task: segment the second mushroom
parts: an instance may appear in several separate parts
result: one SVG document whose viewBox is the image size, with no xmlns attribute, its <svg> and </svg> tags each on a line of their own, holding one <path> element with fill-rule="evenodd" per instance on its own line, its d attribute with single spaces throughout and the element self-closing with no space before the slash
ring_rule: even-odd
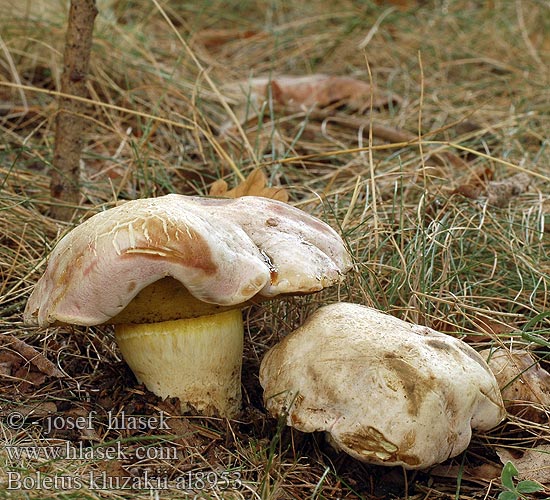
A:
<svg viewBox="0 0 550 500">
<path fill-rule="evenodd" d="M 260 381 L 263 387 L 266 406 L 273 415 L 285 418 L 288 425 L 304 432 L 325 431 L 334 447 L 360 460 L 381 465 L 399 465 L 411 469 L 425 468 L 457 455 L 468 446 L 473 429 L 487 430 L 497 425 L 506 416 L 496 379 L 482 357 L 472 348 L 460 340 L 423 326 L 411 324 L 371 308 L 351 303 L 337 303 L 320 308 L 299 328 L 266 353 L 260 368 Z"/>
</svg>

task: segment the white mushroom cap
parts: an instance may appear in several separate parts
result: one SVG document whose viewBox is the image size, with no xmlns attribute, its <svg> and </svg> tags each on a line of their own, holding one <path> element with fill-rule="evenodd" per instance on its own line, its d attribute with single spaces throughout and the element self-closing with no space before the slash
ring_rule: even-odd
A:
<svg viewBox="0 0 550 500">
<path fill-rule="evenodd" d="M 368 307 L 346 303 L 337 303 L 318 309 L 305 323 L 267 353 L 261 364 L 260 381 L 264 389 L 264 400 L 269 411 L 275 416 L 287 413 L 287 424 L 303 432 L 326 431 L 334 445 L 359 460 L 384 465 L 399 465 L 413 469 L 425 468 L 459 454 L 469 445 L 472 429 L 487 430 L 497 425 L 505 416 L 499 389 L 494 376 L 478 353 L 462 341 L 425 327 L 411 324 Z"/>
<path fill-rule="evenodd" d="M 210 199 L 173 194 L 157 198 L 135 200 L 97 214 L 75 228 L 62 239 L 51 253 L 46 271 L 37 284 L 27 304 L 24 315 L 25 321 L 43 326 L 56 322 L 85 325 L 105 323 L 122 311 L 143 288 L 168 276 L 176 279 L 196 298 L 203 302 L 224 306 L 237 306 L 257 296 L 269 298 L 281 294 L 314 292 L 338 282 L 350 266 L 350 259 L 338 234 L 322 221 L 284 203 L 253 196 L 234 199 Z"/>
</svg>

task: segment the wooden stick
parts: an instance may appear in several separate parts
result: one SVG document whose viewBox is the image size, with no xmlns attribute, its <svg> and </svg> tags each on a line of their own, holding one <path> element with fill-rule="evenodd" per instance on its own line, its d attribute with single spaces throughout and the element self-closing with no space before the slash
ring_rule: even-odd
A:
<svg viewBox="0 0 550 500">
<path fill-rule="evenodd" d="M 53 204 L 51 216 L 61 220 L 71 220 L 75 207 L 79 203 L 80 189 L 80 176 L 79 167 L 80 157 L 84 142 L 84 132 L 86 128 L 86 122 L 83 118 L 83 104 L 77 100 L 60 97 L 58 103 L 58 113 L 56 117 L 56 124 L 53 166 L 51 173 L 50 191 Z M 95 0 L 71 0 L 65 45 L 64 60 L 64 68 L 61 80 L 61 93 L 81 97 L 86 97 L 86 78 L 88 73 L 93 34 L 94 21 L 97 14 Z"/>
</svg>

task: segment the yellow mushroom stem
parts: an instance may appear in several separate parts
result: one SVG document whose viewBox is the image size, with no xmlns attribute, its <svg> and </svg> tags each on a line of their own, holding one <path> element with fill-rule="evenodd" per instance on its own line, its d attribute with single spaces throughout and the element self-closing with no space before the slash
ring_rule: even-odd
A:
<svg viewBox="0 0 550 500">
<path fill-rule="evenodd" d="M 244 331 L 241 310 L 246 304 L 231 306 L 221 306 L 203 302 L 195 298 L 178 280 L 168 277 L 151 284 L 145 288 L 118 314 L 108 322 L 115 325 L 116 339 L 125 360 L 140 383 L 144 384 L 150 391 L 163 398 L 179 397 L 182 412 L 192 411 L 211 416 L 216 415 L 230 418 L 237 415 L 241 402 L 241 373 Z"/>
<path fill-rule="evenodd" d="M 243 348 L 243 325 L 241 309 L 233 309 L 219 313 L 197 317 L 155 323 L 133 324 L 117 324 L 115 328 L 116 339 L 125 360 L 139 381 L 151 391 L 162 398 L 176 397 L 180 399 L 182 412 L 195 410 L 204 415 L 217 415 L 230 418 L 235 416 L 239 410 L 241 401 L 241 371 Z"/>
</svg>

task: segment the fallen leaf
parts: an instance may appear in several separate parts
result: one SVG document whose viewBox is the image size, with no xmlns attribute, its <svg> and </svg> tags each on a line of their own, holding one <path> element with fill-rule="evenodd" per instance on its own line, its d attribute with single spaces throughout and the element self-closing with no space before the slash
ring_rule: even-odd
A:
<svg viewBox="0 0 550 500">
<path fill-rule="evenodd" d="M 487 199 L 489 204 L 499 207 L 503 207 L 507 205 L 512 197 L 517 196 L 527 191 L 531 183 L 530 177 L 524 173 L 519 173 L 501 181 L 495 181 L 489 182 L 486 188 Z"/>
<path fill-rule="evenodd" d="M 179 400 L 177 405 L 172 403 L 172 401 L 168 398 L 157 405 L 158 409 L 168 415 L 167 426 L 169 429 L 169 433 L 174 435 L 171 439 L 174 443 L 184 446 L 186 448 L 196 448 L 201 446 L 205 443 L 198 435 L 195 424 L 192 423 L 187 417 L 180 415 Z"/>
<path fill-rule="evenodd" d="M 517 331 L 517 328 L 510 324 L 490 318 L 481 316 L 471 319 L 476 327 L 476 331 L 465 335 L 462 339 L 468 343 L 485 342 L 489 342 L 496 337 L 505 336 L 513 332 Z"/>
<path fill-rule="evenodd" d="M 284 202 L 287 202 L 289 198 L 288 192 L 282 187 L 270 187 L 266 186 L 267 182 L 267 178 L 263 172 L 259 169 L 254 169 L 248 177 L 234 188 L 229 190 L 227 184 L 224 180 L 220 179 L 216 181 L 212 184 L 209 192 L 210 196 L 230 198 L 236 198 L 244 196 L 258 196 L 272 199 Z"/>
<path fill-rule="evenodd" d="M 249 98 L 259 107 L 271 97 L 275 103 L 291 109 L 320 108 L 345 106 L 363 112 L 369 109 L 372 101 L 373 107 L 378 108 L 387 106 L 391 102 L 400 103 L 402 98 L 390 93 L 383 93 L 376 87 L 355 78 L 344 76 L 333 76 L 322 74 L 313 74 L 304 76 L 294 76 L 286 75 L 254 78 L 247 81 L 235 83 L 226 87 L 226 91 L 231 94 L 241 102 Z"/>
<path fill-rule="evenodd" d="M 22 355 L 24 358 L 46 375 L 60 378 L 65 376 L 58 367 L 49 360 L 41 353 L 34 348 L 23 341 L 18 339 L 11 335 L 2 335 L 0 338 L 1 343 Z"/>
<path fill-rule="evenodd" d="M 21 366 L 22 362 L 22 357 L 18 354 L 7 349 L 2 349 L 0 352 L 0 373 L 6 376 L 10 376 L 13 371 Z"/>
<path fill-rule="evenodd" d="M 469 134 L 480 131 L 484 128 L 481 125 L 469 119 L 465 119 L 456 124 L 454 128 L 456 134 L 458 135 Z"/>
<path fill-rule="evenodd" d="M 513 332 L 517 330 L 514 326 L 494 319 L 483 317 L 477 317 L 475 321 L 477 328 L 480 332 L 487 334 L 490 338 L 496 336 L 501 336 Z"/>
<path fill-rule="evenodd" d="M 9 426 L 3 426 L 2 431 L 9 439 L 14 438 L 22 429 L 24 427 L 30 426 L 40 421 L 41 419 L 57 412 L 57 408 L 56 404 L 50 401 L 42 401 L 34 403 L 30 402 L 26 404 L 5 404 L 0 405 L 0 417 L 15 416 L 21 416 L 15 421 L 11 421 L 17 424 L 15 425 Z"/>
<path fill-rule="evenodd" d="M 131 471 L 124 468 L 120 460 L 116 459 L 112 460 L 105 460 L 99 462 L 99 468 L 105 472 L 107 478 L 111 481 L 121 478 L 121 482 L 128 480 L 126 478 L 132 477 L 133 475 Z"/>
<path fill-rule="evenodd" d="M 45 401 L 41 402 L 38 402 L 35 404 L 30 403 L 26 405 L 17 406 L 7 408 L 9 412 L 16 412 L 26 417 L 38 418 L 42 418 L 57 413 L 58 409 L 56 404 L 51 401 Z"/>
<path fill-rule="evenodd" d="M 457 478 L 460 474 L 465 479 L 473 481 L 486 482 L 499 478 L 503 467 L 488 463 L 479 466 L 455 465 L 439 465 L 430 470 L 430 474 L 434 476 L 449 478 Z"/>
<path fill-rule="evenodd" d="M 544 485 L 550 485 L 550 445 L 539 445 L 541 446 L 526 450 L 519 458 L 507 449 L 503 448 L 497 448 L 496 451 L 503 464 L 510 460 L 519 472 L 518 480 L 530 480 L 538 482 Z"/>
<path fill-rule="evenodd" d="M 508 412 L 534 422 L 545 423 L 550 420 L 550 374 L 542 368 L 530 352 L 523 350 L 496 349 L 498 350 L 485 349 L 479 353 L 488 360 L 488 364 L 495 376 L 501 390 L 505 406 Z"/>
<path fill-rule="evenodd" d="M 40 386 L 45 382 L 47 375 L 40 371 L 32 370 L 30 366 L 24 365 L 19 368 L 13 373 L 13 377 L 21 382 L 18 389 L 22 392 L 27 392 L 33 386 Z"/>
<path fill-rule="evenodd" d="M 531 183 L 530 177 L 524 173 L 519 173 L 500 181 L 496 181 L 492 180 L 492 171 L 488 167 L 479 172 L 474 173 L 470 179 L 464 184 L 459 186 L 452 191 L 451 194 L 458 194 L 471 199 L 486 199 L 488 204 L 500 208 L 505 207 L 513 197 L 520 195 L 528 189 Z"/>
<path fill-rule="evenodd" d="M 390 92 L 385 92 L 363 81 L 348 76 L 331 76 L 323 74 L 315 74 L 307 76 L 292 76 L 288 75 L 256 78 L 241 82 L 233 83 L 224 87 L 224 92 L 236 110 L 237 121 L 242 125 L 252 118 L 259 119 L 255 114 L 270 98 L 273 103 L 291 111 L 306 111 L 308 118 L 321 121 L 325 124 L 332 123 L 348 128 L 358 129 L 367 134 L 372 130 L 373 137 L 389 142 L 409 142 L 414 143 L 419 140 L 418 135 L 410 132 L 383 124 L 371 119 L 367 121 L 347 115 L 341 116 L 335 115 L 335 109 L 344 106 L 362 113 L 370 110 L 372 97 L 372 108 L 385 108 L 391 103 L 398 104 L 402 103 L 402 98 Z M 428 153 L 426 158 L 432 157 L 436 163 L 443 165 L 449 162 L 454 166 L 465 167 L 465 162 L 455 154 L 447 151 Z M 236 129 L 234 122 L 228 121 L 219 128 L 221 137 L 235 135 Z M 268 136 L 277 139 L 277 129 L 270 129 Z"/>
<path fill-rule="evenodd" d="M 482 167 L 473 171 L 465 183 L 460 185 L 453 190 L 451 194 L 458 194 L 470 199 L 478 199 L 485 190 L 487 185 L 493 178 L 493 170 L 487 167 Z"/>
</svg>

